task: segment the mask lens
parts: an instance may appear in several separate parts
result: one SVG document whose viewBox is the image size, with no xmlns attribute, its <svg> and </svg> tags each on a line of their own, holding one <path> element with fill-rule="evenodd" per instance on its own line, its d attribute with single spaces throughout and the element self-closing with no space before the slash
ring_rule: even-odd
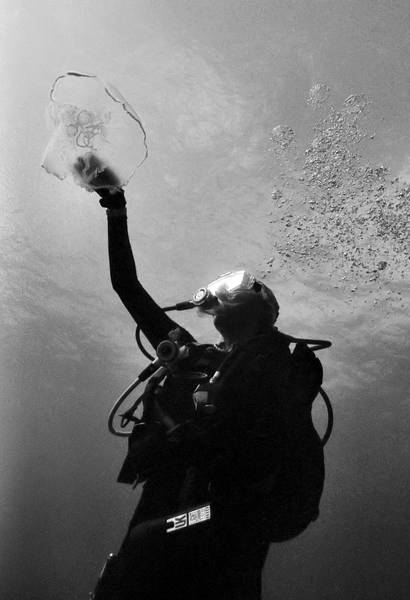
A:
<svg viewBox="0 0 410 600">
<path fill-rule="evenodd" d="M 217 296 L 218 292 L 225 291 L 229 293 L 241 290 L 251 290 L 255 282 L 255 278 L 245 271 L 237 271 L 235 272 L 230 272 L 223 275 L 209 284 L 207 288 L 212 294 Z"/>
</svg>

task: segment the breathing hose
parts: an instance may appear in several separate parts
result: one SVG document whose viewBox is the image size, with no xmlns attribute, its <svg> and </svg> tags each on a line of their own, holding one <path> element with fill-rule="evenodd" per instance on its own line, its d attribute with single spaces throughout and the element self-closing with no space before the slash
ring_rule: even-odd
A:
<svg viewBox="0 0 410 600">
<path fill-rule="evenodd" d="M 149 379 L 150 390 L 154 388 L 171 372 L 174 372 L 178 361 L 189 356 L 189 350 L 187 346 L 182 346 L 170 340 L 163 340 L 158 346 L 156 351 L 157 357 L 146 367 L 140 372 L 138 376 L 122 393 L 115 402 L 109 413 L 108 422 L 108 430 L 114 435 L 122 437 L 129 437 L 132 431 L 120 431 L 114 427 L 114 419 L 121 405 L 137 386 Z M 121 427 L 126 427 L 131 420 L 137 421 L 132 415 L 143 400 L 145 394 L 142 394 L 130 408 L 125 413 L 121 415 L 122 419 Z M 192 373 L 195 377 L 199 373 Z"/>
<path fill-rule="evenodd" d="M 114 404 L 110 411 L 108 419 L 108 428 L 110 432 L 114 435 L 122 437 L 128 437 L 131 435 L 131 431 L 120 431 L 114 428 L 114 419 L 116 414 L 120 407 L 126 399 L 137 386 L 141 383 L 141 379 L 138 376 L 123 392 L 117 399 Z M 137 408 L 138 404 L 136 404 L 134 408 Z"/>
<path fill-rule="evenodd" d="M 328 421 L 326 430 L 321 440 L 322 447 L 324 447 L 328 441 L 332 432 L 333 428 L 334 419 L 333 410 L 330 400 L 327 394 L 321 386 L 319 391 L 324 401 L 327 410 L 328 416 Z"/>
<path fill-rule="evenodd" d="M 123 437 L 128 437 L 131 433 L 116 430 L 113 425 L 115 415 L 119 408 L 128 396 L 141 382 L 138 377 L 117 399 L 110 412 L 108 422 L 109 431 L 115 435 Z M 326 430 L 321 440 L 322 446 L 325 446 L 329 439 L 333 429 L 334 419 L 333 409 L 329 397 L 321 386 L 319 392 L 322 397 L 326 407 L 328 416 L 328 421 Z M 303 343 L 310 346 L 313 352 L 330 347 L 332 342 L 326 340 L 322 340 L 298 338 L 285 334 L 285 336 L 290 343 Z M 136 341 L 138 346 L 141 351 L 149 360 L 153 361 L 154 357 L 146 350 L 141 341 L 141 327 L 137 324 L 135 335 Z M 186 310 L 194 307 L 193 303 L 189 301 L 187 302 L 181 302 L 171 306 L 161 308 L 166 312 L 174 310 Z M 134 410 L 138 405 L 139 401 L 133 406 Z"/>
</svg>

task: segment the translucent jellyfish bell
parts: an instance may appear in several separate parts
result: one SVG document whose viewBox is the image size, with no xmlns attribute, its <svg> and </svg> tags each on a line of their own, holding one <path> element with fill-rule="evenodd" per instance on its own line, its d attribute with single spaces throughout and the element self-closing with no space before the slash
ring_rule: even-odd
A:
<svg viewBox="0 0 410 600">
<path fill-rule="evenodd" d="M 146 134 L 139 116 L 119 92 L 111 85 L 104 82 L 96 76 L 72 72 L 68 72 L 55 80 L 50 91 L 50 102 L 48 108 L 48 120 L 52 127 L 52 136 L 46 148 L 42 164 L 46 171 L 62 179 L 71 176 L 77 184 L 90 191 L 104 187 L 122 187 L 127 184 L 138 166 L 142 165 L 148 154 L 146 139 Z"/>
</svg>

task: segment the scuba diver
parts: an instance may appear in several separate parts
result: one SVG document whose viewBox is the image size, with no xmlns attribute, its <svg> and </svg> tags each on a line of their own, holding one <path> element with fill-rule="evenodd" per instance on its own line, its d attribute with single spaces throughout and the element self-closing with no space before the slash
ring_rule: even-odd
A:
<svg viewBox="0 0 410 600">
<path fill-rule="evenodd" d="M 288 337 L 275 327 L 280 307 L 271 290 L 246 271 L 229 272 L 199 290 L 190 304 L 212 317 L 214 326 L 222 336 L 219 344 L 199 344 L 189 332 L 172 320 L 144 289 L 139 280 L 128 235 L 126 201 L 123 190 L 102 187 L 97 190 L 107 214 L 110 275 L 113 287 L 124 305 L 152 346 L 159 349 L 164 342 L 175 346 L 179 357 L 166 372 L 165 381 L 155 381 L 156 360 L 148 374 L 153 374 L 142 396 L 143 418 L 138 420 L 129 410 L 123 417 L 126 423 L 135 423 L 128 441 L 128 452 L 118 478 L 119 482 L 143 485 L 141 497 L 122 544 L 116 555 L 111 554 L 90 598 L 98 600 L 261 600 L 261 572 L 272 540 L 281 538 L 272 534 L 274 520 L 288 500 L 279 494 L 275 501 L 275 485 L 286 469 L 291 428 L 286 402 L 292 370 L 292 359 Z M 314 502 L 317 507 L 323 484 L 323 467 L 321 462 L 318 488 Z M 312 426 L 307 437 L 316 444 L 318 437 Z M 310 514 L 301 529 L 317 516 Z"/>
</svg>

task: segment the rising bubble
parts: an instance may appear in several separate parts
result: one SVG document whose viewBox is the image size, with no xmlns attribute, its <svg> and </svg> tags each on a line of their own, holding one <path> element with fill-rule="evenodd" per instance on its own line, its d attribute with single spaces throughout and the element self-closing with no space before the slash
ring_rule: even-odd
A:
<svg viewBox="0 0 410 600">
<path fill-rule="evenodd" d="M 365 94 L 351 94 L 337 108 L 330 103 L 330 89 L 323 84 L 316 84 L 310 89 L 308 102 L 315 111 L 319 105 L 322 110 L 321 117 L 316 123 L 307 142 L 298 151 L 298 142 L 291 126 L 274 126 L 271 137 L 275 171 L 280 171 L 274 176 L 272 193 L 273 255 L 269 260 L 268 267 L 285 268 L 288 273 L 301 270 L 313 278 L 320 272 L 330 284 L 355 293 L 365 284 L 382 286 L 385 281 L 400 283 L 408 278 L 409 261 L 410 186 L 391 175 L 389 168 L 381 164 L 367 164 L 363 159 L 363 142 L 370 143 L 375 134 L 368 134 L 365 126 L 367 117 L 371 111 L 371 102 Z"/>
</svg>

